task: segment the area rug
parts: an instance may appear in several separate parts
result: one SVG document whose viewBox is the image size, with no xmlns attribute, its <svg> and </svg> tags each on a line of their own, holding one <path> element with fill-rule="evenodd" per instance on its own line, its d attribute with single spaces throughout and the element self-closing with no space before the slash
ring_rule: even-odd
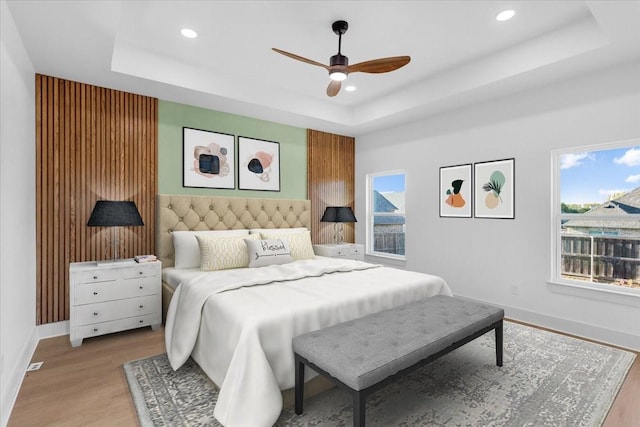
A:
<svg viewBox="0 0 640 427">
<path fill-rule="evenodd" d="M 495 342 L 493 333 L 486 334 L 380 390 L 367 399 L 367 426 L 601 426 L 635 357 L 633 353 L 505 321 L 504 342 L 504 367 L 495 366 Z M 213 415 L 218 389 L 191 359 L 175 373 L 169 365 L 166 354 L 125 363 L 124 370 L 142 426 L 219 426 Z M 352 409 L 350 396 L 340 389 L 334 388 L 305 401 L 304 414 L 296 416 L 292 408 L 284 408 L 275 426 L 352 426 Z"/>
</svg>

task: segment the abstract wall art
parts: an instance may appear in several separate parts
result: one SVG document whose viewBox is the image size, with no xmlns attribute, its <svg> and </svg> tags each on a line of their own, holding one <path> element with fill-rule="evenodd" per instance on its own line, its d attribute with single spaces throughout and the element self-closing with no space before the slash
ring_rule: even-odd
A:
<svg viewBox="0 0 640 427">
<path fill-rule="evenodd" d="M 183 187 L 230 189 L 235 189 L 235 173 L 234 169 L 235 159 L 235 136 L 226 134 L 203 130 L 183 127 Z"/>
<path fill-rule="evenodd" d="M 279 143 L 271 141 L 262 140 L 239 136 L 238 141 L 239 146 L 238 157 L 239 183 L 239 189 L 244 190 L 280 191 L 280 160 Z"/>
<path fill-rule="evenodd" d="M 439 196 L 440 202 L 440 217 L 453 217 L 470 218 L 472 215 L 472 164 L 461 164 L 463 165 L 449 166 L 440 168 L 440 192 Z"/>
<path fill-rule="evenodd" d="M 474 164 L 474 196 L 475 204 L 474 209 L 475 217 L 480 218 L 490 218 L 515 219 L 515 159 L 511 158 L 496 161 L 480 162 Z"/>
</svg>

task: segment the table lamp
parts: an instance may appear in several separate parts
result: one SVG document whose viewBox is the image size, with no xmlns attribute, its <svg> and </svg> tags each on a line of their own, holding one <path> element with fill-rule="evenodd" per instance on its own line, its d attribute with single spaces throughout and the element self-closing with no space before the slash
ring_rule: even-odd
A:
<svg viewBox="0 0 640 427">
<path fill-rule="evenodd" d="M 95 205 L 86 226 L 113 227 L 113 239 L 112 244 L 114 248 L 114 255 L 112 259 L 108 261 L 99 262 L 99 264 L 118 262 L 119 260 L 118 248 L 119 244 L 117 227 L 124 226 L 143 226 L 144 224 L 134 201 L 118 201 L 98 200 Z"/>
<path fill-rule="evenodd" d="M 351 208 L 352 207 L 345 206 L 341 207 L 326 207 L 325 211 L 320 221 L 323 222 L 334 222 L 334 244 L 340 244 L 344 241 L 343 231 L 344 229 L 343 222 L 358 222 Z"/>
</svg>

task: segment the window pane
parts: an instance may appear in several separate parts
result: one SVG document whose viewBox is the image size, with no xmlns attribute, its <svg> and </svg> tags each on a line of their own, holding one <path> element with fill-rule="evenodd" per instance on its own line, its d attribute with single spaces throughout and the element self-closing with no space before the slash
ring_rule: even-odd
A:
<svg viewBox="0 0 640 427">
<path fill-rule="evenodd" d="M 561 278 L 635 288 L 640 288 L 640 147 L 628 144 L 613 148 L 563 154 L 559 156 L 560 200 L 560 243 L 559 274 Z"/>
<path fill-rule="evenodd" d="M 626 201 L 618 202 L 614 201 L 630 193 L 640 190 L 640 147 L 623 147 L 621 148 L 571 153 L 560 155 L 560 207 L 561 213 L 580 213 L 610 215 L 640 213 L 640 192 L 624 199 L 634 199 L 630 205 L 631 211 L 620 204 Z M 589 212 L 595 210 L 599 212 Z"/>
<path fill-rule="evenodd" d="M 561 226 L 561 274 L 563 278 L 616 285 L 636 288 L 640 288 L 640 220 L 618 221 L 609 221 L 589 220 L 581 219 L 564 220 Z"/>
<path fill-rule="evenodd" d="M 405 231 L 404 216 L 382 216 L 374 215 L 374 251 L 399 255 L 405 255 Z"/>
<path fill-rule="evenodd" d="M 373 177 L 372 181 L 373 187 L 373 207 L 374 213 L 384 213 L 399 212 L 404 213 L 405 178 L 404 174 L 395 174 L 391 175 L 382 175 Z"/>
<path fill-rule="evenodd" d="M 373 235 L 368 237 L 372 240 L 371 248 L 374 252 L 405 256 L 405 173 L 393 173 L 386 175 L 376 175 L 371 177 L 371 189 L 372 211 L 369 219 L 372 224 Z"/>
</svg>

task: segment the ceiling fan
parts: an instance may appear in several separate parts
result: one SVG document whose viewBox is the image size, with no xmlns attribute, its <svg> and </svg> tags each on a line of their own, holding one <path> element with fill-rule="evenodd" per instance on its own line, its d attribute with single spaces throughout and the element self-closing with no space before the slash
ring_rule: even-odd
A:
<svg viewBox="0 0 640 427">
<path fill-rule="evenodd" d="M 296 60 L 327 69 L 331 80 L 326 92 L 329 97 L 336 96 L 340 90 L 341 86 L 341 82 L 347 78 L 348 74 L 356 72 L 372 73 L 376 74 L 390 72 L 400 68 L 409 63 L 411 59 L 409 56 L 401 56 L 382 58 L 361 62 L 353 65 L 349 65 L 348 57 L 341 54 L 341 38 L 348 28 L 348 22 L 341 20 L 332 23 L 332 29 L 335 34 L 339 36 L 338 53 L 330 57 L 330 65 L 326 65 L 276 48 L 271 48 L 276 52 Z"/>
</svg>

